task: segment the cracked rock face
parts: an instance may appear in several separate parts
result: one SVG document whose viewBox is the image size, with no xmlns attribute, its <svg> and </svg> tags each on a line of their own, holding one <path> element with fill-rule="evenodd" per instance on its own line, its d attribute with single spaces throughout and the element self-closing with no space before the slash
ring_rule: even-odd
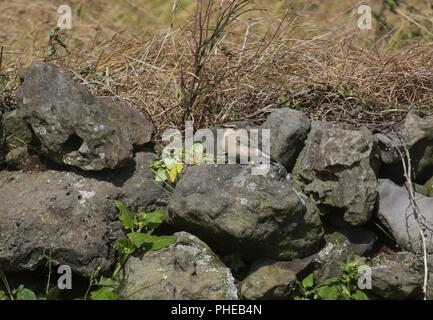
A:
<svg viewBox="0 0 433 320">
<path fill-rule="evenodd" d="M 289 268 L 285 262 L 277 262 L 272 264 L 261 266 L 249 274 L 243 281 L 241 287 L 241 291 L 242 297 L 249 300 L 270 299 L 288 299 L 292 293 L 296 292 L 297 286 L 297 280 L 296 273 Z"/>
<path fill-rule="evenodd" d="M 415 218 L 414 214 L 406 188 L 399 186 L 387 179 L 379 180 L 379 204 L 377 213 L 377 217 L 387 228 L 392 234 L 399 246 L 406 250 L 413 252 L 422 252 L 422 243 L 419 231 L 419 226 Z M 433 234 L 432 230 L 433 220 L 433 198 L 427 197 L 415 192 L 416 201 L 427 227 L 425 232 L 427 243 L 427 251 L 433 254 Z"/>
<path fill-rule="evenodd" d="M 267 257 L 271 258 L 288 259 L 306 256 L 317 251 L 322 244 L 323 230 L 317 209 L 314 204 L 298 191 L 293 183 L 277 177 L 251 175 L 251 167 L 237 165 L 203 165 L 192 167 L 188 167 L 178 183 L 175 191 L 169 202 L 167 223 L 198 236 L 209 244 L 231 253 L 239 253 L 247 257 L 256 258 Z"/>
<path fill-rule="evenodd" d="M 210 299 L 233 300 L 238 298 L 237 288 L 231 272 L 211 250 L 206 244 L 196 237 L 185 232 L 180 232 L 175 234 L 177 242 L 158 251 L 150 251 L 138 256 L 131 257 L 125 266 L 120 297 L 135 300 L 177 300 L 181 299 L 194 300 Z"/>
<path fill-rule="evenodd" d="M 414 178 L 417 183 L 423 184 L 431 177 L 433 170 L 433 115 L 426 115 L 421 112 L 415 111 L 410 111 L 407 115 L 404 121 L 395 127 L 397 134 L 393 132 L 378 133 L 376 135 L 380 142 L 380 154 L 383 165 L 384 176 L 394 179 L 398 184 L 403 177 L 403 170 L 400 156 L 397 149 L 405 145 L 409 151 L 411 159 L 411 163 L 414 174 Z"/>
<path fill-rule="evenodd" d="M 377 198 L 377 181 L 375 173 L 375 138 L 367 129 L 355 130 L 341 128 L 325 122 L 313 122 L 313 124 L 304 148 L 298 159 L 293 172 L 295 180 L 302 185 L 305 193 L 313 198 L 321 211 L 325 215 L 342 214 L 344 222 L 357 226 L 366 223 L 370 218 Z"/>
<path fill-rule="evenodd" d="M 50 63 L 37 62 L 33 64 L 22 73 L 21 77 L 23 82 L 17 94 L 17 98 L 20 115 L 30 126 L 41 144 L 43 153 L 52 160 L 62 164 L 73 166 L 88 171 L 112 169 L 122 165 L 127 159 L 132 158 L 133 145 L 142 145 L 150 141 L 154 130 L 153 124 L 139 112 L 121 103 L 108 98 L 100 98 L 93 96 L 87 88 L 74 80 L 71 74 Z"/>
<path fill-rule="evenodd" d="M 1 236 L 0 249 L 0 269 L 7 271 L 33 270 L 46 263 L 44 255 L 51 255 L 52 262 L 56 265 L 69 265 L 74 271 L 89 277 L 96 266 L 100 262 L 103 270 L 107 270 L 114 264 L 115 260 L 112 244 L 122 233 L 113 199 L 119 197 L 120 191 L 111 184 L 92 179 L 84 178 L 75 174 L 52 171 L 28 174 L 20 172 L 10 172 L 2 171 L 0 175 L 0 232 Z"/>
<path fill-rule="evenodd" d="M 291 170 L 296 161 L 296 159 L 302 149 L 305 140 L 310 129 L 311 122 L 305 114 L 299 111 L 289 108 L 283 108 L 274 111 L 270 114 L 266 121 L 262 126 L 263 129 L 270 129 L 270 149 L 271 157 L 289 170 Z"/>
</svg>

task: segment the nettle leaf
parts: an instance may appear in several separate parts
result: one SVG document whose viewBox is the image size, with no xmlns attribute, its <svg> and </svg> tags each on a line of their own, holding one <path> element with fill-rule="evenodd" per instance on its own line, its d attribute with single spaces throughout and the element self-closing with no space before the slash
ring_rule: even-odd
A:
<svg viewBox="0 0 433 320">
<path fill-rule="evenodd" d="M 113 290 L 118 287 L 120 286 L 119 282 L 118 282 L 111 278 L 106 278 L 102 276 L 101 277 L 98 282 L 97 280 L 97 285 L 101 286 L 102 287 L 109 287 L 113 289 Z"/>
<path fill-rule="evenodd" d="M 114 245 L 115 250 L 117 251 L 119 255 L 132 253 L 135 249 L 136 248 L 134 244 L 130 239 L 125 237 L 122 237 L 118 239 Z"/>
<path fill-rule="evenodd" d="M 357 289 L 355 293 L 352 296 L 353 299 L 358 300 L 369 300 L 368 296 L 362 291 L 358 289 Z"/>
<path fill-rule="evenodd" d="M 124 228 L 128 230 L 133 230 L 133 229 L 135 225 L 135 214 L 131 211 L 127 209 L 123 203 L 124 202 L 119 201 L 115 201 L 116 206 L 119 211 L 119 219 L 121 222 Z"/>
<path fill-rule="evenodd" d="M 46 300 L 54 300 L 58 299 L 59 296 L 61 291 L 58 286 L 54 286 L 50 289 L 49 289 L 46 295 Z"/>
<path fill-rule="evenodd" d="M 337 300 L 340 296 L 341 292 L 339 286 L 321 286 L 316 289 L 316 292 L 319 297 L 324 300 Z"/>
<path fill-rule="evenodd" d="M 146 234 L 143 233 L 133 232 L 127 235 L 130 241 L 138 248 L 142 248 L 147 241 Z"/>
<path fill-rule="evenodd" d="M 114 293 L 112 288 L 103 287 L 95 291 L 92 291 L 90 296 L 91 300 L 118 300 L 118 295 L 115 293 Z"/>
<path fill-rule="evenodd" d="M 159 168 L 155 173 L 155 181 L 158 182 L 163 182 L 167 180 L 167 177 L 166 170 L 162 168 Z"/>
<path fill-rule="evenodd" d="M 157 160 L 153 162 L 152 163 L 150 166 L 151 169 L 157 170 L 165 166 L 164 161 L 162 160 Z"/>
<path fill-rule="evenodd" d="M 31 290 L 26 288 L 25 289 L 22 285 L 17 289 L 16 294 L 16 299 L 19 300 L 37 300 L 36 294 Z"/>
<path fill-rule="evenodd" d="M 163 211 L 164 210 L 154 210 L 156 211 L 146 213 L 144 217 L 144 224 L 150 228 L 151 229 L 155 229 L 161 224 L 162 224 L 165 219 L 165 215 Z"/>
<path fill-rule="evenodd" d="M 145 243 L 149 250 L 156 251 L 166 247 L 176 242 L 176 237 L 174 236 L 156 236 L 147 234 L 143 234 L 145 239 Z"/>
<path fill-rule="evenodd" d="M 306 289 L 312 288 L 314 285 L 314 275 L 312 272 L 311 274 L 307 276 L 307 277 L 302 280 L 302 286 Z"/>
</svg>

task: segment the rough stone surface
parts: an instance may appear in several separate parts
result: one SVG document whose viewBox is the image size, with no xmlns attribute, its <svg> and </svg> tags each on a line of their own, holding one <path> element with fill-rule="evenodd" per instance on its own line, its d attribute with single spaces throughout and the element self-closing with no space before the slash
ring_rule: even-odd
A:
<svg viewBox="0 0 433 320">
<path fill-rule="evenodd" d="M 244 299 L 254 300 L 265 299 L 288 299 L 297 287 L 297 280 L 296 273 L 289 268 L 287 262 L 277 262 L 269 265 L 262 266 L 248 275 L 243 281 L 241 287 L 241 294 Z"/>
<path fill-rule="evenodd" d="M 10 151 L 6 154 L 5 161 L 9 167 L 13 167 L 14 168 L 20 166 L 20 164 L 25 163 L 25 162 L 29 157 L 30 156 L 27 147 L 19 147 Z"/>
<path fill-rule="evenodd" d="M 378 218 L 387 228 L 392 234 L 399 246 L 409 251 L 416 252 L 421 252 L 422 248 L 421 238 L 419 232 L 419 227 L 414 215 L 410 202 L 408 193 L 405 187 L 400 187 L 388 179 L 379 180 L 379 204 L 377 214 Z M 430 228 L 433 224 L 433 198 L 426 197 L 415 192 L 416 197 L 416 201 L 425 220 L 428 227 L 425 233 L 427 237 L 427 249 L 429 253 L 433 252 L 433 233 Z"/>
<path fill-rule="evenodd" d="M 420 297 L 422 292 L 421 285 L 422 281 L 421 274 L 413 269 L 408 259 L 415 259 L 413 258 L 407 257 L 407 253 L 398 253 L 394 256 L 390 256 L 380 255 L 374 260 L 379 262 L 371 267 L 372 283 L 372 291 L 380 297 L 384 299 L 403 299 Z"/>
<path fill-rule="evenodd" d="M 303 147 L 309 130 L 311 122 L 305 114 L 296 110 L 288 108 L 282 108 L 272 112 L 262 126 L 265 129 L 270 129 L 270 139 L 271 137 L 270 151 L 272 159 L 280 163 L 289 170 L 292 169 L 296 159 Z"/>
<path fill-rule="evenodd" d="M 102 98 L 94 97 L 86 87 L 76 82 L 71 74 L 52 64 L 39 62 L 31 65 L 21 76 L 23 83 L 18 92 L 17 99 L 20 115 L 32 128 L 42 147 L 42 152 L 51 159 L 62 164 L 75 166 L 83 170 L 89 171 L 116 168 L 132 157 L 133 146 L 145 144 L 150 141 L 154 127 L 141 113 L 109 98 Z"/>
<path fill-rule="evenodd" d="M 169 202 L 167 222 L 178 228 L 189 232 L 198 236 L 209 244 L 228 252 L 240 253 L 247 257 L 258 258 L 264 257 L 286 259 L 307 256 L 317 251 L 322 245 L 323 228 L 315 205 L 296 189 L 294 184 L 284 179 L 272 178 L 268 176 L 251 175 L 251 168 L 247 166 L 233 165 L 204 165 L 187 168 L 177 185 L 174 193 Z"/>
<path fill-rule="evenodd" d="M 138 211 L 142 209 L 151 210 L 157 205 L 165 203 L 165 193 L 163 185 L 160 183 L 155 182 L 154 174 L 150 168 L 152 162 L 157 159 L 156 154 L 149 152 L 141 151 L 136 154 L 133 160 L 124 167 L 117 170 L 109 180 L 122 189 L 122 199 L 126 205 Z"/>
<path fill-rule="evenodd" d="M 326 245 L 314 258 L 317 269 L 315 272 L 315 277 L 316 281 L 321 282 L 332 277 L 340 275 L 341 271 L 338 267 L 338 262 L 346 262 L 350 255 L 354 255 L 362 257 L 371 252 L 377 239 L 376 235 L 373 232 L 359 228 L 351 228 L 340 232 L 336 231 L 325 235 Z"/>
<path fill-rule="evenodd" d="M 341 213 L 345 222 L 355 226 L 365 224 L 370 218 L 375 204 L 377 193 L 377 180 L 375 174 L 374 158 L 375 154 L 375 140 L 372 134 L 366 129 L 356 130 L 344 129 L 325 122 L 313 122 L 306 144 L 299 157 L 293 171 L 295 180 L 303 186 L 305 193 L 313 198 L 323 214 L 334 214 Z"/>
<path fill-rule="evenodd" d="M 115 262 L 112 244 L 121 233 L 121 228 L 113 202 L 119 195 L 119 190 L 110 184 L 92 179 L 87 179 L 72 173 L 65 173 L 53 171 L 47 171 L 40 173 L 4 172 L 0 173 L 0 232 L 2 240 L 0 244 L 0 269 L 8 271 L 33 270 L 47 262 L 43 254 L 51 254 L 51 258 L 54 264 L 67 264 L 75 271 L 87 276 L 91 274 L 97 263 L 101 261 L 101 266 L 105 271 Z"/>
<path fill-rule="evenodd" d="M 139 300 L 155 300 L 159 299 L 172 300 L 184 299 L 188 300 L 211 299 L 233 300 L 238 298 L 238 294 L 234 279 L 230 271 L 210 249 L 206 244 L 196 237 L 185 232 L 180 232 L 175 234 L 177 241 L 169 247 L 156 251 L 151 251 L 136 257 L 131 257 L 126 264 L 123 276 L 123 283 L 120 297 L 124 299 Z"/>
<path fill-rule="evenodd" d="M 433 171 L 433 115 L 426 115 L 421 112 L 415 111 L 410 111 L 407 115 L 404 121 L 394 129 L 398 132 L 398 136 L 394 132 L 382 133 L 376 135 L 380 142 L 381 158 L 383 165 L 383 176 L 394 180 L 398 182 L 403 178 L 403 171 L 400 157 L 396 147 L 401 147 L 403 142 L 409 150 L 413 169 L 414 170 L 416 182 L 423 183 L 430 178 Z"/>
</svg>

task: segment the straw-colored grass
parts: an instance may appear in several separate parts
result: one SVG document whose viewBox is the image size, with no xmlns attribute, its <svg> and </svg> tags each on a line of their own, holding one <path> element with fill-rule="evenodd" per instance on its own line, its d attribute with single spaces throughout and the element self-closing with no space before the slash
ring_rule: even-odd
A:
<svg viewBox="0 0 433 320">
<path fill-rule="evenodd" d="M 285 105 L 304 110 L 313 118 L 345 121 L 357 125 L 386 126 L 404 116 L 408 109 L 420 107 L 433 110 L 433 33 L 430 1 L 418 0 L 404 2 L 393 11 L 386 10 L 386 28 L 375 20 L 373 31 L 359 30 L 356 26 L 357 17 L 354 12 L 358 5 L 370 1 L 335 0 L 257 1 L 250 8 L 254 10 L 241 16 L 228 26 L 217 40 L 217 44 L 207 56 L 199 77 L 195 74 L 194 10 L 196 1 L 130 0 L 126 1 L 114 0 L 70 1 L 73 11 L 73 30 L 62 33 L 70 53 L 59 47 L 57 57 L 47 56 L 48 34 L 57 21 L 57 7 L 62 1 L 14 0 L 0 3 L 0 44 L 3 48 L 0 81 L 0 104 L 5 108 L 14 108 L 14 93 L 18 84 L 17 70 L 36 60 L 50 60 L 71 70 L 97 94 L 115 96 L 146 112 L 159 129 L 181 126 L 186 114 L 189 120 L 194 120 L 197 128 L 233 120 L 244 119 L 260 122 L 274 108 Z M 202 88 L 192 103 L 189 95 L 194 77 L 200 80 Z M 373 10 L 380 13 L 381 1 L 374 1 Z M 215 10 L 221 5 L 225 6 L 231 1 L 217 0 Z"/>
</svg>

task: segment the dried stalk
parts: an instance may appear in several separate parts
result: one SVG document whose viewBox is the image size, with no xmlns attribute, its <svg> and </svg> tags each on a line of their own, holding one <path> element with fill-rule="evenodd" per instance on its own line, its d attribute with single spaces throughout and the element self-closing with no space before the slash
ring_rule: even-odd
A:
<svg viewBox="0 0 433 320">
<path fill-rule="evenodd" d="M 423 220 L 425 220 L 417 203 L 415 195 L 415 191 L 412 180 L 412 163 L 409 151 L 406 144 L 400 134 L 398 134 L 394 129 L 394 132 L 399 139 L 402 146 L 403 152 L 398 146 L 394 146 L 398 153 L 402 162 L 404 176 L 406 180 L 405 186 L 408 192 L 410 202 L 416 222 L 417 222 L 422 243 L 423 258 L 424 270 L 423 293 L 424 300 L 427 300 L 428 296 L 428 277 L 429 271 L 428 267 L 427 252 L 426 235 L 425 235 L 427 228 Z"/>
</svg>

